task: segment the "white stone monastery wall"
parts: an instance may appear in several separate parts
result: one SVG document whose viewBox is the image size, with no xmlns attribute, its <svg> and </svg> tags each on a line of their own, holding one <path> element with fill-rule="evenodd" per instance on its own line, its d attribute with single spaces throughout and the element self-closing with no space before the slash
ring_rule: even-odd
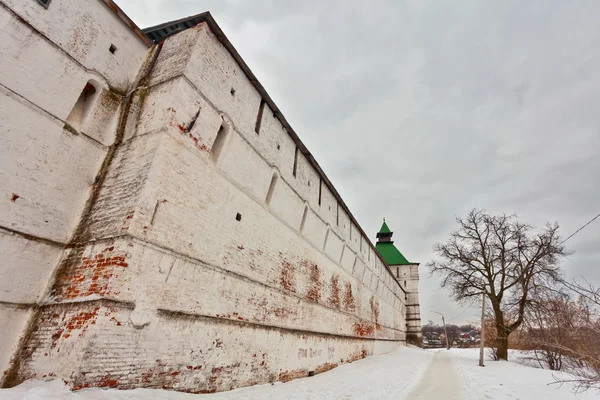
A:
<svg viewBox="0 0 600 400">
<path fill-rule="evenodd" d="M 252 384 L 291 379 L 325 371 L 345 362 L 391 351 L 406 340 L 406 295 L 350 217 L 260 95 L 232 56 L 205 22 L 168 38 L 162 45 L 151 47 L 107 6 L 111 1 L 52 0 L 47 10 L 34 0 L 0 0 L 0 18 L 6 27 L 0 34 L 0 131 L 4 144 L 0 149 L 0 249 L 0 366 L 5 387 L 29 378 L 66 380 L 73 387 L 160 387 L 192 392 L 213 392 Z"/>
</svg>

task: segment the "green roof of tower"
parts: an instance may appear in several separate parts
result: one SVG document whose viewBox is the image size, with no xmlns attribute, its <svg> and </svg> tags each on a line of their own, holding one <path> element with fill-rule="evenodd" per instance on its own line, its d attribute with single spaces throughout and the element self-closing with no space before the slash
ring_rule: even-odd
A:
<svg viewBox="0 0 600 400">
<path fill-rule="evenodd" d="M 376 249 L 385 261 L 387 265 L 402 265 L 411 264 L 402 254 L 395 246 L 392 242 L 377 242 L 376 245 Z"/>
<path fill-rule="evenodd" d="M 377 235 L 378 241 L 376 244 L 376 249 L 381 256 L 383 258 L 387 265 L 402 265 L 413 264 L 408 261 L 396 247 L 391 239 L 393 232 L 389 228 L 384 219 L 384 221 Z"/>
<path fill-rule="evenodd" d="M 379 233 L 389 233 L 391 232 L 384 219 L 383 225 L 382 225 L 380 230 Z"/>
</svg>

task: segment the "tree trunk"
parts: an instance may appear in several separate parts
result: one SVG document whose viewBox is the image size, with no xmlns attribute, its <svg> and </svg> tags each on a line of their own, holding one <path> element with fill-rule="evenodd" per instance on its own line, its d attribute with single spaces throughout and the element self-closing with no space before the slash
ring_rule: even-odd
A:
<svg viewBox="0 0 600 400">
<path fill-rule="evenodd" d="M 506 330 L 504 326 L 497 326 L 496 352 L 498 359 L 508 360 L 508 336 Z"/>
</svg>

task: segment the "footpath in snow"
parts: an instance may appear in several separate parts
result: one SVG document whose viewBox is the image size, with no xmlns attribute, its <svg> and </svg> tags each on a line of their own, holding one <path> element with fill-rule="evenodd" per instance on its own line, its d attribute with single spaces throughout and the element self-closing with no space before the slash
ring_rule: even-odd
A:
<svg viewBox="0 0 600 400">
<path fill-rule="evenodd" d="M 0 390 L 0 400 L 36 400 L 41 399 L 64 400 L 98 400 L 102 399 L 131 400 L 261 400 L 288 399 L 294 400 L 349 399 L 397 400 L 408 399 L 424 400 L 453 399 L 479 400 L 492 399 L 549 400 L 578 400 L 597 399 L 599 393 L 590 391 L 576 396 L 569 386 L 552 384 L 554 380 L 552 371 L 525 366 L 512 362 L 501 362 L 487 361 L 485 369 L 477 366 L 478 349 L 424 350 L 406 346 L 386 355 L 372 357 L 339 367 L 322 374 L 289 382 L 255 386 L 226 392 L 206 395 L 194 395 L 162 390 L 142 389 L 123 391 L 112 389 L 86 389 L 73 393 L 60 381 L 46 382 L 30 381 L 11 389 Z"/>
</svg>

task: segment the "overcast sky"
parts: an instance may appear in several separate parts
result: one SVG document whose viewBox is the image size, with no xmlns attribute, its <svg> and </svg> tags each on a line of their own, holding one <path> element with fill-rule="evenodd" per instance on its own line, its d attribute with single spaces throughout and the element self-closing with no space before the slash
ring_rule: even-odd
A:
<svg viewBox="0 0 600 400">
<path fill-rule="evenodd" d="M 564 238 L 600 212 L 600 110 L 600 3 L 596 1 L 455 1 L 428 0 L 352 2 L 348 1 L 120 0 L 116 1 L 141 28 L 209 10 L 332 181 L 364 229 L 374 237 L 384 216 L 393 232 L 396 245 L 410 261 L 421 262 L 420 300 L 423 323 L 440 318 L 430 311 L 441 311 L 451 323 L 476 322 L 480 304 L 469 308 L 453 303 L 424 265 L 432 259 L 432 247 L 456 228 L 455 219 L 475 207 L 494 213 L 517 213 L 522 220 L 536 225 L 558 221 Z M 569 276 L 583 276 L 596 284 L 600 283 L 600 218 L 566 243 L 576 253 L 562 264 Z"/>
</svg>

